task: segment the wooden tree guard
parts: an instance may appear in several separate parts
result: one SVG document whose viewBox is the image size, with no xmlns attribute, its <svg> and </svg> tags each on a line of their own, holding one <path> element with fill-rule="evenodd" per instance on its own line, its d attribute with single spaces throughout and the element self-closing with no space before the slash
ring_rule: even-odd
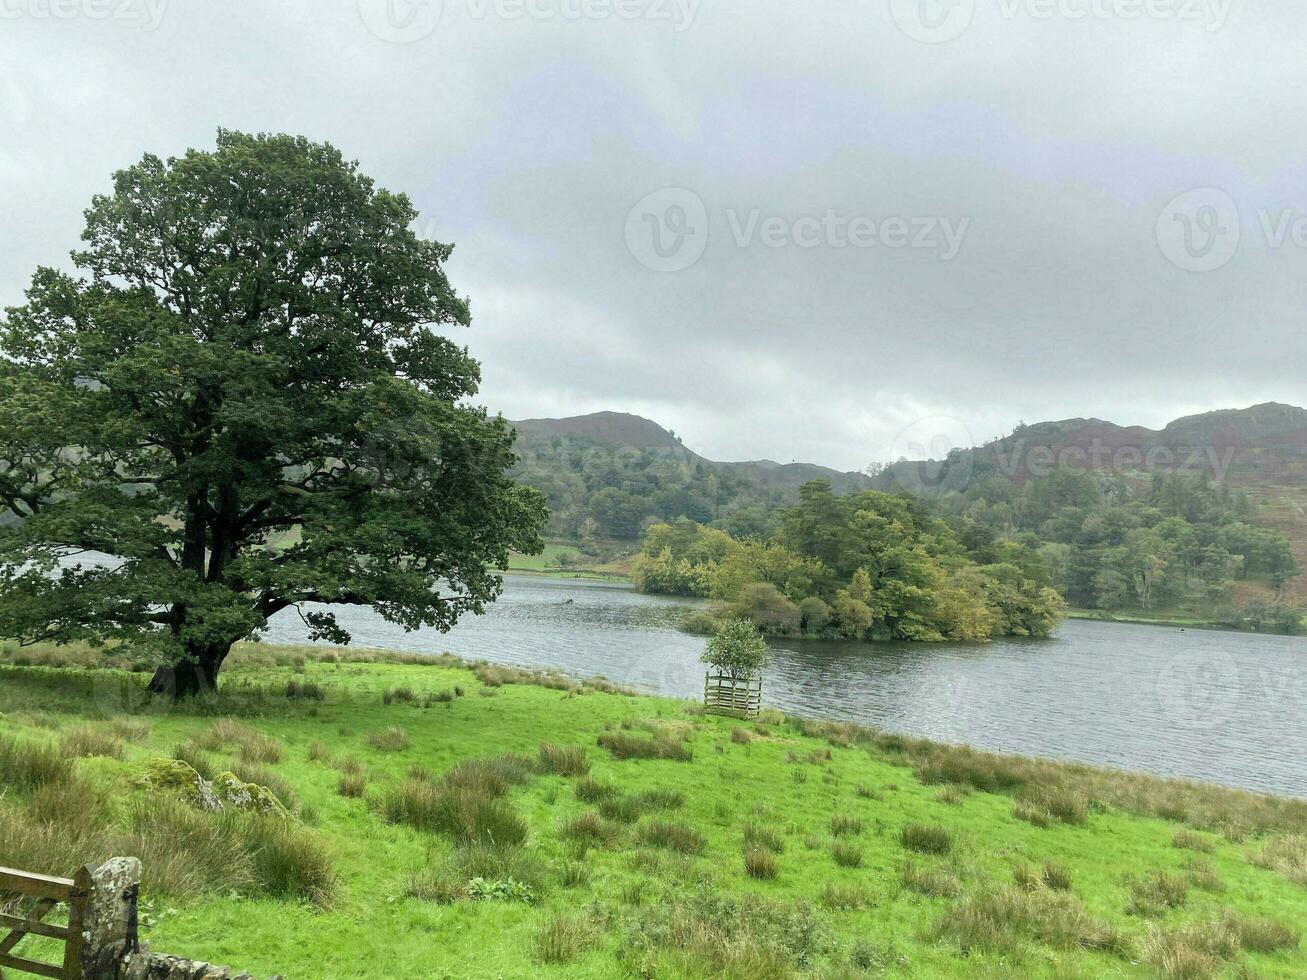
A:
<svg viewBox="0 0 1307 980">
<path fill-rule="evenodd" d="M 87 866 L 78 870 L 74 879 L 52 877 L 0 867 L 0 892 L 17 894 L 37 900 L 34 908 L 24 917 L 0 912 L 0 930 L 11 930 L 0 941 L 0 967 L 62 980 L 83 980 L 83 924 L 92 881 L 92 870 Z M 12 951 L 29 934 L 63 941 L 64 945 L 62 962 L 56 965 L 27 958 Z M 45 916 L 60 903 L 68 906 L 67 925 L 45 923 Z"/>
<path fill-rule="evenodd" d="M 761 674 L 740 677 L 710 672 L 706 672 L 704 698 L 705 709 L 708 713 L 741 718 L 756 718 L 761 710 L 762 680 Z"/>
</svg>

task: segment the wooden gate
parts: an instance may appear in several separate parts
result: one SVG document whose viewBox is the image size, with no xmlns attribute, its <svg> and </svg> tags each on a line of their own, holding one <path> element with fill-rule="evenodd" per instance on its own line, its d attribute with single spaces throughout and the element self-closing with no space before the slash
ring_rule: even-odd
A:
<svg viewBox="0 0 1307 980">
<path fill-rule="evenodd" d="M 0 935 L 8 928 L 8 933 L 0 942 L 0 967 L 60 980 L 83 980 L 83 940 L 82 929 L 92 885 L 92 869 L 86 866 L 77 871 L 73 879 L 51 877 L 0 867 L 0 895 L 14 893 L 36 901 L 26 917 L 0 912 Z M 46 937 L 62 941 L 64 945 L 62 961 L 59 965 L 39 961 L 15 954 L 13 950 L 28 935 Z M 53 925 L 42 920 L 60 903 L 68 905 L 67 925 Z"/>
<path fill-rule="evenodd" d="M 754 718 L 761 712 L 762 677 L 760 673 L 747 677 L 736 677 L 724 674 L 707 672 L 705 679 L 705 689 L 704 698 L 705 710 L 709 713 L 741 718 Z"/>
</svg>

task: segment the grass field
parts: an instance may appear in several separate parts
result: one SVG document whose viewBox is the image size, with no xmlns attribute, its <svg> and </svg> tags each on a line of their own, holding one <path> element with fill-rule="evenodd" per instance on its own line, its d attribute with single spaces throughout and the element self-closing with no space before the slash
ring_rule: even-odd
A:
<svg viewBox="0 0 1307 980">
<path fill-rule="evenodd" d="M 528 555 L 515 552 L 510 553 L 507 571 L 522 574 L 541 574 L 559 577 L 622 581 L 629 577 L 629 560 L 602 562 L 586 557 L 576 546 L 563 542 L 548 542 L 540 554 Z"/>
<path fill-rule="evenodd" d="M 239 652 L 217 703 L 171 712 L 140 695 L 141 675 L 51 664 L 90 663 L 87 651 L 0 654 L 0 863 L 55 874 L 126 850 L 145 860 L 145 937 L 158 949 L 292 978 L 403 977 L 781 977 L 798 976 L 1303 977 L 1307 964 L 1297 933 L 1307 918 L 1307 804 L 907 740 L 851 726 L 807 723 L 771 712 L 757 723 L 703 716 L 691 705 L 446 658 L 419 663 L 400 656 L 254 646 Z M 294 815 L 205 814 L 139 782 L 152 761 L 176 754 L 211 774 L 226 769 L 271 788 Z"/>
</svg>

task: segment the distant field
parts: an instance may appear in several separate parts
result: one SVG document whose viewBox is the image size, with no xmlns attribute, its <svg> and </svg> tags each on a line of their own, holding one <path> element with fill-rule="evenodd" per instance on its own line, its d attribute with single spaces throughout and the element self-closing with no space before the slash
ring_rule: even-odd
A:
<svg viewBox="0 0 1307 980">
<path fill-rule="evenodd" d="M 587 556 L 576 546 L 565 542 L 548 542 L 540 555 L 524 555 L 516 552 L 510 553 L 507 571 L 550 575 L 560 577 L 599 578 L 603 579 L 626 578 L 629 574 L 629 558 L 601 562 Z"/>
</svg>

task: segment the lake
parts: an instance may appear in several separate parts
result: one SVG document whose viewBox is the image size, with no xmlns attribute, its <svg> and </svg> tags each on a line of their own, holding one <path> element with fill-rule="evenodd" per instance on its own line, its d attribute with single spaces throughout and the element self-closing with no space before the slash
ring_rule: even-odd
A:
<svg viewBox="0 0 1307 980">
<path fill-rule="evenodd" d="M 861 722 L 882 729 L 1000 751 L 1099 764 L 1307 798 L 1307 639 L 1069 620 L 1050 640 L 1004 639 L 984 645 L 776 641 L 774 664 L 765 672 L 764 701 L 794 715 Z M 353 634 L 355 646 L 410 651 L 440 652 L 518 666 L 559 668 L 579 677 L 597 675 L 653 693 L 701 698 L 704 671 L 698 660 L 705 640 L 678 632 L 677 626 L 692 600 L 640 595 L 624 585 L 508 575 L 503 596 L 483 617 L 469 617 L 446 635 L 433 631 L 405 632 L 366 608 L 338 607 L 338 620 Z M 306 628 L 292 609 L 276 616 L 266 638 L 272 642 L 306 642 Z"/>
</svg>

